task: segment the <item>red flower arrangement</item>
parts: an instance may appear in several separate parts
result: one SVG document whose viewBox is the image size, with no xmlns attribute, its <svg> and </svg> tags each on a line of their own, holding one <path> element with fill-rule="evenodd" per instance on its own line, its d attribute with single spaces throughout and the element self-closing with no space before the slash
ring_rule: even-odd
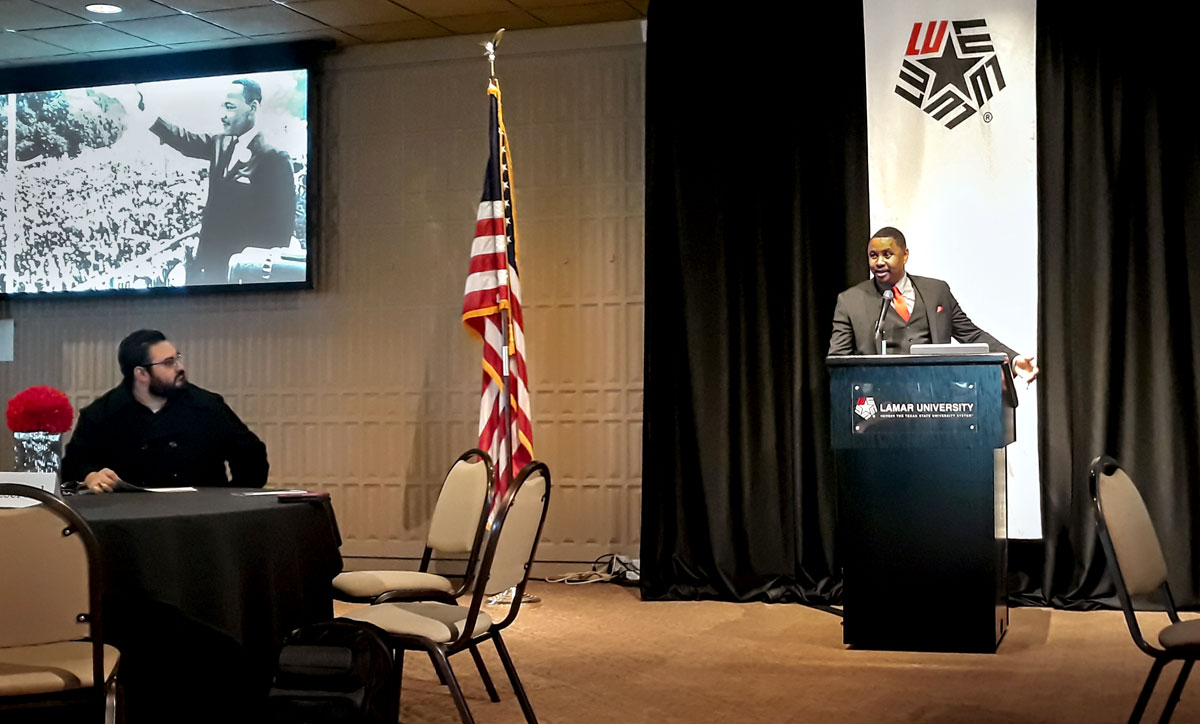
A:
<svg viewBox="0 0 1200 724">
<path fill-rule="evenodd" d="M 50 386 L 33 386 L 19 393 L 9 400 L 6 416 L 9 429 L 14 432 L 33 432 L 64 433 L 70 429 L 74 416 L 74 412 L 67 396 L 62 392 Z"/>
</svg>

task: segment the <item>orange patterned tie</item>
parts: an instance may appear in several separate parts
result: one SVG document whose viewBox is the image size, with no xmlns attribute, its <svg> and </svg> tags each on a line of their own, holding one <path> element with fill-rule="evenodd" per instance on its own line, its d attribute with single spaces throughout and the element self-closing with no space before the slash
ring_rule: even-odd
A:
<svg viewBox="0 0 1200 724">
<path fill-rule="evenodd" d="M 893 286 L 894 297 L 893 302 L 893 306 L 897 312 L 907 324 L 910 318 L 910 313 L 903 296 L 897 286 Z"/>
</svg>

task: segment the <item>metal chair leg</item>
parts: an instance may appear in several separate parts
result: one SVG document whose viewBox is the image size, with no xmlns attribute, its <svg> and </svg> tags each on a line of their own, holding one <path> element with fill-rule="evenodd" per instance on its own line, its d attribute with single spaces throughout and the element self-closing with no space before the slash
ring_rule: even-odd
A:
<svg viewBox="0 0 1200 724">
<path fill-rule="evenodd" d="M 439 673 L 444 678 L 452 696 L 463 724 L 475 724 L 473 717 L 470 712 L 464 695 L 454 674 L 448 659 L 444 651 L 435 645 L 431 645 L 429 649 L 430 657 Z"/>
<path fill-rule="evenodd" d="M 104 709 L 105 711 L 104 720 L 105 724 L 124 724 L 123 699 L 123 694 L 119 683 L 114 679 L 107 684 L 104 688 L 105 693 L 104 697 L 105 701 Z"/>
<path fill-rule="evenodd" d="M 440 685 L 444 686 L 449 685 L 442 671 L 439 667 L 436 659 L 433 653 L 430 653 L 430 658 L 434 669 L 438 677 Z"/>
<path fill-rule="evenodd" d="M 1182 691 L 1189 675 L 1194 662 L 1193 660 L 1185 660 L 1182 665 L 1181 670 L 1173 687 L 1162 714 L 1159 720 L 1159 724 L 1167 724 L 1171 717 L 1175 708 L 1181 697 Z"/>
<path fill-rule="evenodd" d="M 469 647 L 471 655 L 491 701 L 494 703 L 501 701 L 493 684 L 492 680 L 483 660 L 480 652 L 476 643 L 472 642 Z"/>
<path fill-rule="evenodd" d="M 125 724 L 125 702 L 124 687 L 118 682 L 115 693 L 114 720 L 114 724 Z"/>
<path fill-rule="evenodd" d="M 1151 695 L 1160 674 L 1165 665 L 1166 660 L 1156 658 L 1144 684 L 1141 692 L 1129 719 L 1129 724 L 1138 724 L 1142 718 Z"/>
<path fill-rule="evenodd" d="M 110 681 L 105 685 L 105 724 L 125 724 L 125 695 L 123 681 L 120 677 L 120 662 L 118 661 L 112 673 Z"/>
<path fill-rule="evenodd" d="M 537 724 L 537 720 L 530 702 L 522 685 L 510 655 L 498 630 L 492 637 L 497 651 L 507 673 L 511 684 L 520 704 L 526 720 L 528 724 Z"/>
<path fill-rule="evenodd" d="M 393 667 L 394 703 L 395 708 L 394 715 L 394 720 L 399 722 L 402 708 L 401 700 L 402 696 L 402 688 L 404 661 L 406 650 L 402 648 L 394 648 L 393 653 L 394 663 Z"/>
</svg>

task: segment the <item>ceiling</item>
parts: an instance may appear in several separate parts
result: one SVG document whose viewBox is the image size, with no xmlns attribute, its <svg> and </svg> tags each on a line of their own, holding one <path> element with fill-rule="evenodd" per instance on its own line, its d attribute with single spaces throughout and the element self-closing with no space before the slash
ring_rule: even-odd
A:
<svg viewBox="0 0 1200 724">
<path fill-rule="evenodd" d="M 206 49 L 256 43 L 331 38 L 338 46 L 468 34 L 490 33 L 502 27 L 512 30 L 645 18 L 649 0 L 286 0 L 105 0 L 122 8 L 121 13 L 102 15 L 84 9 L 95 0 L 0 0 L 0 68 Z"/>
</svg>

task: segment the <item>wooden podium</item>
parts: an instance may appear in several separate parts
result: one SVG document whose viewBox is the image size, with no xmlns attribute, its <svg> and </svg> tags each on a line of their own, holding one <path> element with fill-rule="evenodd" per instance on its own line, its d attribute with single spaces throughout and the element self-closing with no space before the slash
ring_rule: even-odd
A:
<svg viewBox="0 0 1200 724">
<path fill-rule="evenodd" d="M 1007 628 L 1006 445 L 1015 440 L 1015 397 L 1011 372 L 1002 354 L 923 356 L 906 355 L 829 357 L 833 445 L 839 471 L 839 539 L 844 575 L 844 642 L 854 648 L 923 651 L 994 652 Z"/>
</svg>

